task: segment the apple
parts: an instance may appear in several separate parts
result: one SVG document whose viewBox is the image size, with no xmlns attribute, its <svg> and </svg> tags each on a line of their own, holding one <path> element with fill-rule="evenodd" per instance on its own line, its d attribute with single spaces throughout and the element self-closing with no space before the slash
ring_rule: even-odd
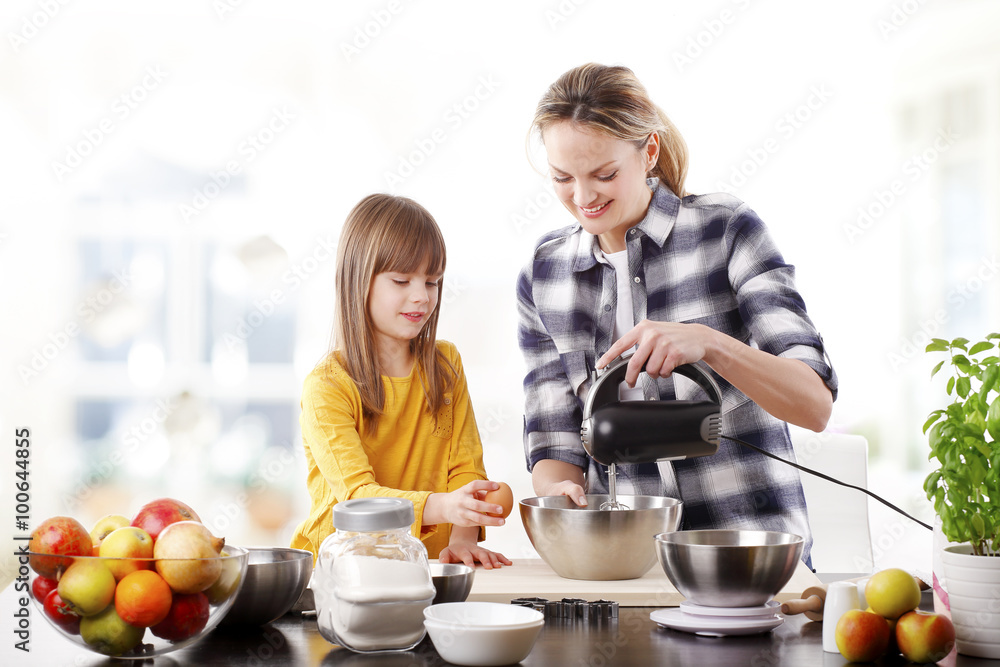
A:
<svg viewBox="0 0 1000 667">
<path fill-rule="evenodd" d="M 916 663 L 933 663 L 941 660 L 949 654 L 954 646 L 956 637 L 954 627 L 950 619 L 942 615 L 918 611 L 910 611 L 899 618 L 896 625 L 896 638 L 900 651 L 906 659 Z"/>
<path fill-rule="evenodd" d="M 54 579 L 46 578 L 48 577 L 36 576 L 31 585 L 32 596 L 38 601 L 43 602 L 47 596 L 49 592 L 56 589 L 58 582 Z"/>
<path fill-rule="evenodd" d="M 871 576 L 865 588 L 865 597 L 870 608 L 876 613 L 888 619 L 895 619 L 919 606 L 921 594 L 919 586 L 913 576 L 904 570 L 897 568 L 889 568 L 878 572 Z"/>
<path fill-rule="evenodd" d="M 132 520 L 130 525 L 140 528 L 146 531 L 154 541 L 158 539 L 159 535 L 167 526 L 179 521 L 193 521 L 200 522 L 200 519 L 193 509 L 184 503 L 170 498 L 161 498 L 143 505 Z"/>
<path fill-rule="evenodd" d="M 70 634 L 80 634 L 81 617 L 69 608 L 59 595 L 58 591 L 53 588 L 44 599 L 43 604 L 43 608 L 44 612 L 55 625 Z"/>
<path fill-rule="evenodd" d="M 900 652 L 896 637 L 896 630 L 898 619 L 885 619 L 889 627 L 889 642 L 887 652 L 892 655 L 898 655 Z"/>
<path fill-rule="evenodd" d="M 204 591 L 211 604 L 219 605 L 229 599 L 237 590 L 241 582 L 240 564 L 239 558 L 227 558 L 222 561 L 221 573 L 212 585 Z"/>
<path fill-rule="evenodd" d="M 152 560 L 133 560 L 129 559 L 151 559 L 153 555 L 153 540 L 150 535 L 140 528 L 127 526 L 114 530 L 106 536 L 100 546 L 100 554 L 102 558 L 123 560 L 106 560 L 105 562 L 118 582 L 127 575 L 138 570 L 152 568 Z"/>
<path fill-rule="evenodd" d="M 844 613 L 838 621 L 835 630 L 835 639 L 839 652 L 848 660 L 854 662 L 870 662 L 885 654 L 889 641 L 889 627 L 884 618 L 876 613 L 854 609 Z"/>
<path fill-rule="evenodd" d="M 185 640 L 201 632 L 206 626 L 209 616 L 209 600 L 203 592 L 192 594 L 181 594 L 175 595 L 167 616 L 164 620 L 150 628 L 151 632 L 156 636 L 174 642 Z"/>
<path fill-rule="evenodd" d="M 49 554 L 61 556 L 90 556 L 92 552 L 92 542 L 89 534 L 83 526 L 74 518 L 58 516 L 46 520 L 33 531 L 27 549 L 34 554 L 47 554 L 29 556 L 29 563 L 33 570 L 41 576 L 57 579 L 59 573 L 69 567 L 74 559 L 50 556 Z"/>
<path fill-rule="evenodd" d="M 206 526 L 197 521 L 183 521 L 171 524 L 164 529 L 154 545 L 155 568 L 174 592 L 185 594 L 197 593 L 207 589 L 218 579 L 222 569 L 222 562 L 217 557 L 224 544 L 224 539 L 214 537 Z"/>
<path fill-rule="evenodd" d="M 99 547 L 104 538 L 113 531 L 119 528 L 125 527 L 130 525 L 130 521 L 127 517 L 120 515 L 106 515 L 99 520 L 89 532 L 93 545 Z"/>
<path fill-rule="evenodd" d="M 102 560 L 88 558 L 77 560 L 64 572 L 59 580 L 57 590 L 60 596 L 71 610 L 83 617 L 92 616 L 101 612 L 113 601 L 116 581 L 111 571 Z"/>
<path fill-rule="evenodd" d="M 110 605 L 97 615 L 83 618 L 80 625 L 80 634 L 86 643 L 100 653 L 111 656 L 122 655 L 140 644 L 146 628 L 136 627 L 128 624 L 118 616 L 114 605 Z"/>
</svg>

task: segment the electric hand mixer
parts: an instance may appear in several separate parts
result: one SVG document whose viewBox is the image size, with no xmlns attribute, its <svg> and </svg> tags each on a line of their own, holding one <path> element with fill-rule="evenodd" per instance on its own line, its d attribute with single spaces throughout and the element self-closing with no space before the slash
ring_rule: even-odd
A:
<svg viewBox="0 0 1000 667">
<path fill-rule="evenodd" d="M 619 401 L 619 385 L 624 379 L 630 357 L 624 357 L 592 375 L 592 384 L 585 403 L 581 433 L 584 448 L 591 457 L 609 468 L 609 500 L 599 509 L 626 510 L 630 508 L 616 501 L 616 463 L 640 463 L 675 460 L 714 454 L 718 450 L 721 428 L 721 391 L 713 378 L 698 366 L 687 364 L 676 367 L 673 371 L 694 381 L 708 394 L 710 400 Z"/>
</svg>

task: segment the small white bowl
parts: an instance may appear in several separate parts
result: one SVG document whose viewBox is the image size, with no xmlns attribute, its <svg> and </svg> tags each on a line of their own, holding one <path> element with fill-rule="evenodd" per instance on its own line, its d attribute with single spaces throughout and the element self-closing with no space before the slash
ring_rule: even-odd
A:
<svg viewBox="0 0 1000 667">
<path fill-rule="evenodd" d="M 531 651 L 544 623 L 544 617 L 542 613 L 530 608 L 513 605 L 487 602 L 456 602 L 434 605 L 424 609 L 425 620 L 424 625 L 437 651 L 446 661 L 459 665 L 482 667 L 514 664 L 524 660 Z"/>
</svg>

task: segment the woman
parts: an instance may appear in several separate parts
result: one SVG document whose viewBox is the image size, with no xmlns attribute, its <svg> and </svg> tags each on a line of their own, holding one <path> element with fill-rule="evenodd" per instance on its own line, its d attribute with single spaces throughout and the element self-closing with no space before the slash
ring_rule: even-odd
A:
<svg viewBox="0 0 1000 667">
<path fill-rule="evenodd" d="M 695 398 L 700 390 L 692 383 L 674 383 L 670 375 L 676 365 L 700 362 L 710 368 L 723 393 L 723 435 L 740 438 L 787 459 L 794 459 L 786 422 L 822 432 L 829 419 L 838 383 L 819 336 L 794 285 L 793 267 L 783 261 L 759 216 L 736 198 L 723 194 L 697 196 L 684 193 L 687 151 L 681 136 L 628 68 L 587 64 L 564 73 L 539 101 L 532 128 L 541 134 L 557 196 L 577 223 L 542 236 L 518 280 L 519 342 L 529 368 L 525 381 L 525 451 L 537 495 L 567 495 L 583 506 L 586 493 L 607 493 L 607 472 L 584 452 L 579 434 L 591 368 L 601 368 L 633 347 L 622 398 Z M 756 528 L 798 533 L 806 539 L 802 559 L 808 563 L 811 539 L 801 483 L 796 470 L 723 439 L 716 455 L 680 461 L 617 466 L 619 493 L 674 496 L 684 502 L 684 528 Z"/>
</svg>

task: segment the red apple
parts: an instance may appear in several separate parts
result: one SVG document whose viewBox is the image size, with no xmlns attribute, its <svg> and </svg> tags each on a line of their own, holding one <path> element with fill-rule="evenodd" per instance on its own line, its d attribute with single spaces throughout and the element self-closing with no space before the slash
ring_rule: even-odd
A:
<svg viewBox="0 0 1000 667">
<path fill-rule="evenodd" d="M 835 630 L 835 639 L 839 651 L 848 660 L 854 662 L 871 662 L 885 654 L 889 641 L 889 626 L 884 618 L 876 613 L 854 609 L 845 612 L 838 621 Z"/>
<path fill-rule="evenodd" d="M 150 629 L 155 636 L 174 642 L 185 640 L 197 634 L 206 626 L 209 616 L 209 600 L 204 593 L 174 595 L 170 610 L 166 618 L 158 624 L 154 625 Z"/>
<path fill-rule="evenodd" d="M 80 630 L 81 617 L 70 609 L 60 596 L 57 590 L 51 590 L 42 603 L 44 611 L 53 623 L 64 631 L 70 634 L 79 634 Z"/>
<path fill-rule="evenodd" d="M 911 611 L 900 617 L 896 625 L 896 638 L 900 651 L 906 659 L 918 663 L 933 663 L 941 660 L 949 654 L 955 643 L 955 631 L 951 620 L 942 615 L 918 611 Z"/>
<path fill-rule="evenodd" d="M 179 521 L 196 521 L 200 523 L 200 519 L 193 509 L 184 503 L 170 498 L 162 498 L 150 502 L 142 506 L 131 522 L 132 526 L 143 529 L 155 541 L 166 526 Z"/>
<path fill-rule="evenodd" d="M 34 579 L 31 585 L 32 596 L 39 602 L 44 602 L 49 592 L 56 589 L 58 583 L 56 579 L 52 579 L 45 577 L 39 576 Z"/>
<path fill-rule="evenodd" d="M 222 569 L 222 562 L 218 557 L 225 539 L 213 536 L 207 527 L 196 521 L 184 521 L 169 525 L 161 534 L 154 545 L 155 568 L 174 592 L 185 594 L 197 593 L 208 589 L 220 576 Z"/>
<path fill-rule="evenodd" d="M 58 516 L 46 520 L 33 531 L 28 547 L 29 551 L 35 554 L 51 554 L 61 556 L 90 556 L 92 552 L 92 543 L 89 532 L 74 518 Z M 34 555 L 29 557 L 29 562 L 33 570 L 41 576 L 56 579 L 59 573 L 68 568 L 73 561 L 73 558 L 63 558 L 52 556 L 40 556 Z"/>
</svg>

